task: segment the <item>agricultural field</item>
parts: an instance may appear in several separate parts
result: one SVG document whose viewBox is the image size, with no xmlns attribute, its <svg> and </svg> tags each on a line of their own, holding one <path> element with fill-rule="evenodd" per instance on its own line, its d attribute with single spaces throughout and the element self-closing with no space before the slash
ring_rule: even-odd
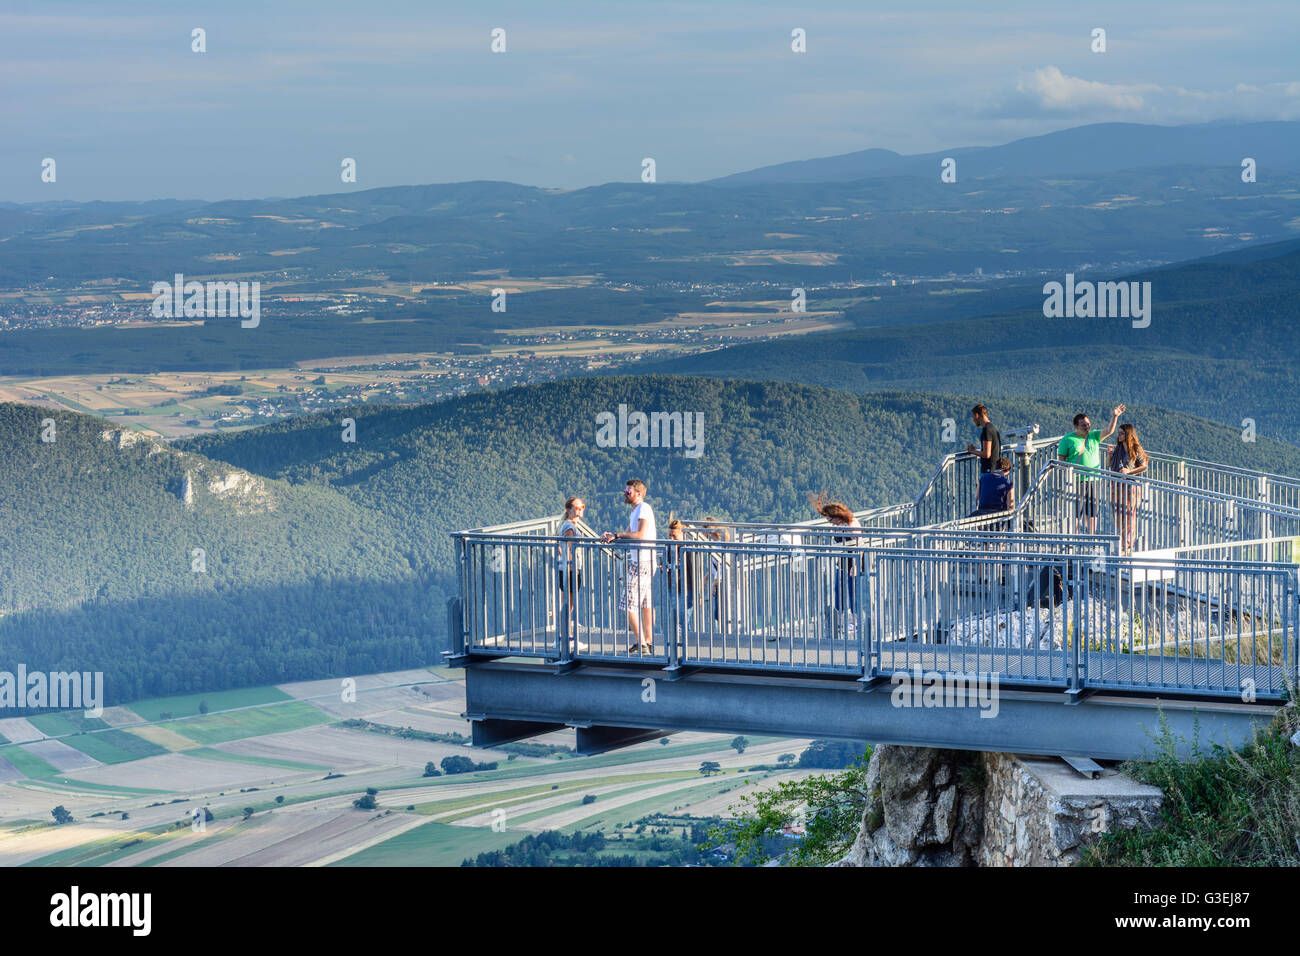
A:
<svg viewBox="0 0 1300 956">
<path fill-rule="evenodd" d="M 340 693 L 339 681 L 319 681 L 138 701 L 105 712 L 106 720 L 61 713 L 5 720 L 7 743 L 0 745 L 0 865 L 59 866 L 384 866 L 454 866 L 542 831 L 607 834 L 606 854 L 633 854 L 649 863 L 660 857 L 644 849 L 644 818 L 665 814 L 673 840 L 687 839 L 697 820 L 725 816 L 743 795 L 813 771 L 777 768 L 780 755 L 801 753 L 808 741 L 754 737 L 740 754 L 726 735 L 685 733 L 592 757 L 575 757 L 571 730 L 529 740 L 553 749 L 470 749 L 462 671 L 434 667 L 358 677 L 354 696 Z M 466 773 L 425 776 L 426 766 L 464 755 L 485 768 Z M 58 804 L 72 813 L 73 821 L 56 826 L 50 812 Z M 699 772 L 703 761 L 717 761 L 721 771 L 706 778 Z M 375 790 L 372 810 L 353 806 L 369 790 Z"/>
</svg>

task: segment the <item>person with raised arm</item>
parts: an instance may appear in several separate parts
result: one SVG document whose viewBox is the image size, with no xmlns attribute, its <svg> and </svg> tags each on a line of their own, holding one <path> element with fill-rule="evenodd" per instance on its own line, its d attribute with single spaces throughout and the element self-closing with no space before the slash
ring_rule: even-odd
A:
<svg viewBox="0 0 1300 956">
<path fill-rule="evenodd" d="M 1099 502 L 1099 484 L 1101 477 L 1101 443 L 1115 433 L 1119 418 L 1127 408 L 1121 403 L 1114 408 L 1108 426 L 1104 431 L 1091 428 L 1089 416 L 1085 413 L 1077 413 L 1073 418 L 1074 431 L 1062 438 L 1058 446 L 1059 459 L 1076 466 L 1076 522 L 1086 519 L 1087 534 L 1095 534 Z"/>
</svg>

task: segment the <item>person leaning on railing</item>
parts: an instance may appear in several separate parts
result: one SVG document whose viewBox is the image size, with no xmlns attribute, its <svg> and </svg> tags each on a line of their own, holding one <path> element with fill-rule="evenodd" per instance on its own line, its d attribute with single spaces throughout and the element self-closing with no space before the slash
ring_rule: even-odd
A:
<svg viewBox="0 0 1300 956">
<path fill-rule="evenodd" d="M 971 417 L 974 424 L 981 429 L 979 448 L 972 444 L 967 445 L 967 452 L 976 456 L 979 461 L 979 469 L 981 476 L 996 470 L 996 463 L 1001 457 L 1002 434 L 992 423 L 986 406 L 978 404 L 971 411 Z"/>
<path fill-rule="evenodd" d="M 1126 477 L 1113 484 L 1112 506 L 1115 512 L 1116 524 L 1120 534 L 1122 553 L 1132 554 L 1136 530 L 1136 514 L 1142 495 L 1141 485 L 1131 479 L 1145 473 L 1149 465 L 1149 459 L 1139 439 L 1134 425 L 1127 423 L 1120 427 L 1115 447 L 1109 455 L 1108 469 Z"/>
</svg>

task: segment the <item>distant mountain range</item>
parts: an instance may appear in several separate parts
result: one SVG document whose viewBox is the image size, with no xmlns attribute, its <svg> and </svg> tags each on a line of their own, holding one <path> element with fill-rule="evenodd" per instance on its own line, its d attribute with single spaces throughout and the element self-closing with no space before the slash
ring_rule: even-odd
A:
<svg viewBox="0 0 1300 956">
<path fill-rule="evenodd" d="M 957 161 L 958 182 L 965 178 L 1088 176 L 1152 167 L 1209 166 L 1239 169 L 1244 157 L 1255 158 L 1261 176 L 1276 170 L 1300 171 L 1300 122 L 1217 123 L 1168 127 L 1127 123 L 1093 124 L 1023 139 L 999 146 L 953 148 L 925 154 L 904 155 L 885 149 L 875 148 L 829 157 L 776 164 L 707 181 L 710 185 L 745 186 L 761 184 L 845 182 L 872 178 L 906 176 L 938 177 L 941 161 L 949 156 Z"/>
<path fill-rule="evenodd" d="M 215 202 L 53 203 L 0 208 L 0 288 L 78 288 L 94 280 L 123 279 L 137 292 L 170 275 L 268 274 L 318 285 L 363 271 L 382 273 L 399 282 L 459 281 L 484 276 L 591 276 L 646 288 L 760 281 L 790 287 L 873 277 L 1027 273 L 1084 267 L 1131 268 L 1203 256 L 1259 241 L 1294 237 L 1300 193 L 1300 122 L 1166 128 L 1118 124 L 1084 127 L 995 147 L 945 151 L 959 161 L 956 183 L 940 183 L 938 153 L 908 158 L 880 150 L 757 170 L 708 183 L 611 183 L 570 192 L 497 182 L 395 187 L 297 198 Z M 1238 163 L 1247 154 L 1258 160 L 1259 182 L 1242 183 Z"/>
</svg>

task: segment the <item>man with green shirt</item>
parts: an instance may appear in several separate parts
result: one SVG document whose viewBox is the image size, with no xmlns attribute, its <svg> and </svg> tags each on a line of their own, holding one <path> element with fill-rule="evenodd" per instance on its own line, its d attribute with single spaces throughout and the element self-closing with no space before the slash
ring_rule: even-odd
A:
<svg viewBox="0 0 1300 956">
<path fill-rule="evenodd" d="M 1076 414 L 1073 420 L 1074 432 L 1063 437 L 1058 446 L 1059 458 L 1078 467 L 1076 490 L 1076 519 L 1087 518 L 1087 534 L 1095 534 L 1100 493 L 1101 443 L 1115 433 L 1120 416 L 1127 410 L 1125 404 L 1120 404 L 1113 409 L 1109 425 L 1105 431 L 1091 429 L 1091 423 L 1087 414 L 1083 413 Z"/>
</svg>

